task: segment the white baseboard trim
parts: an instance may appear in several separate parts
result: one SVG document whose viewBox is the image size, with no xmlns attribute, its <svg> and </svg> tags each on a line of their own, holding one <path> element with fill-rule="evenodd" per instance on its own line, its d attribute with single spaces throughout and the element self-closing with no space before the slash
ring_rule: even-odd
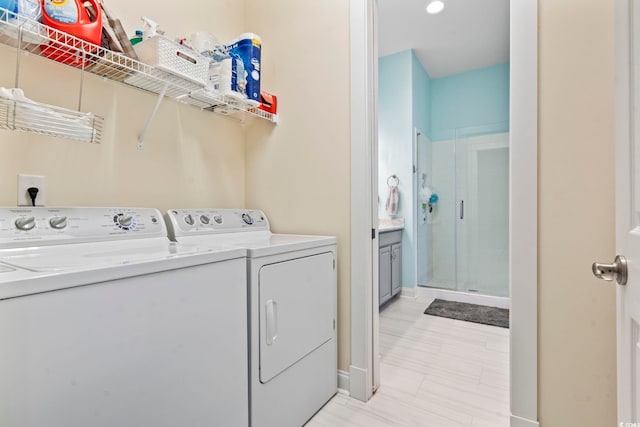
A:
<svg viewBox="0 0 640 427">
<path fill-rule="evenodd" d="M 370 390 L 367 390 L 367 385 L 369 376 L 369 372 L 367 370 L 351 365 L 349 375 L 349 391 L 350 396 L 359 400 L 366 402 L 369 398 L 371 393 Z"/>
<path fill-rule="evenodd" d="M 413 287 L 414 288 L 406 287 L 402 287 L 401 290 L 400 297 L 405 298 L 416 298 L 417 290 L 417 288 Z"/>
<path fill-rule="evenodd" d="M 438 298 L 451 301 L 461 302 L 488 306 L 500 308 L 510 308 L 510 298 L 504 297 L 489 296 L 480 294 L 447 290 L 424 287 L 418 287 L 417 289 L 416 296 L 421 298 L 434 299 Z"/>
<path fill-rule="evenodd" d="M 511 415 L 510 422 L 510 427 L 538 427 L 540 426 L 539 422 L 526 419 L 518 417 L 514 415 Z"/>
<path fill-rule="evenodd" d="M 339 393 L 349 395 L 350 385 L 350 380 L 349 373 L 344 371 L 338 370 L 338 391 Z"/>
</svg>

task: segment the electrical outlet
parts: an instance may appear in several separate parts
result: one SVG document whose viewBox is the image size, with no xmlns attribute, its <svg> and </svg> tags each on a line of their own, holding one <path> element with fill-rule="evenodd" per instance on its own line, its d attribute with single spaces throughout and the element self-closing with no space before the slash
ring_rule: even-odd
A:
<svg viewBox="0 0 640 427">
<path fill-rule="evenodd" d="M 33 187 L 38 188 L 38 192 L 35 201 L 35 206 L 45 206 L 46 202 L 46 197 L 45 176 L 32 175 L 18 174 L 18 191 L 17 196 L 18 206 L 32 206 L 32 201 L 27 189 Z"/>
</svg>

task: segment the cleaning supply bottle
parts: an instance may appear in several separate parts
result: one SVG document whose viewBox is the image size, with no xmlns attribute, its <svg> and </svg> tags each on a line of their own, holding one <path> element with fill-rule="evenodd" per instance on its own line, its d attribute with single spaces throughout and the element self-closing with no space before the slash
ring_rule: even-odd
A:
<svg viewBox="0 0 640 427">
<path fill-rule="evenodd" d="M 0 34 L 8 36 L 17 40 L 20 36 L 23 42 L 38 44 L 43 42 L 46 38 L 46 33 L 40 34 L 40 27 L 38 23 L 42 21 L 42 10 L 40 0 L 0 0 L 0 8 L 8 10 L 10 12 L 0 11 L 0 22 L 5 22 L 11 25 L 0 25 Z"/>
<path fill-rule="evenodd" d="M 14 0 L 0 0 L 0 8 L 5 10 L 0 11 L 0 21 L 9 21 L 13 19 L 17 19 L 17 2 Z M 5 12 L 8 11 L 9 13 Z"/>
<path fill-rule="evenodd" d="M 130 43 L 134 46 L 142 41 L 143 41 L 143 31 L 141 30 L 136 30 L 135 32 L 135 36 L 130 39 Z"/>
<path fill-rule="evenodd" d="M 97 0 L 43 0 L 44 5 L 43 10 L 43 23 L 48 26 L 96 45 L 100 47 L 102 36 L 102 9 Z M 54 41 L 53 45 L 46 45 L 42 47 L 44 55 L 61 62 L 73 65 L 80 65 L 73 62 L 78 62 L 76 52 L 62 52 L 54 46 L 57 44 Z M 56 40 L 63 38 L 51 33 L 50 37 Z"/>
<path fill-rule="evenodd" d="M 147 39 L 154 36 L 158 35 L 158 23 L 146 17 L 142 17 L 141 20 L 142 19 L 144 26 L 143 35 L 143 39 Z"/>
<path fill-rule="evenodd" d="M 229 49 L 225 46 L 219 55 L 220 67 L 218 71 L 219 73 L 219 90 L 222 94 L 238 100 L 246 99 L 246 83 L 244 65 L 240 57 L 230 55 Z"/>
</svg>

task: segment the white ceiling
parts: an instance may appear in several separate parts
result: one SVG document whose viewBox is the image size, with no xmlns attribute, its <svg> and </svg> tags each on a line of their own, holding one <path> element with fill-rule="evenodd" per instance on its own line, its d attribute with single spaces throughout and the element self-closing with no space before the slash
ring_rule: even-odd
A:
<svg viewBox="0 0 640 427">
<path fill-rule="evenodd" d="M 379 0 L 379 55 L 384 56 L 412 48 L 430 77 L 435 78 L 509 61 L 509 0 L 443 0 L 446 8 L 438 15 L 431 15 L 424 11 L 429 0 Z"/>
</svg>

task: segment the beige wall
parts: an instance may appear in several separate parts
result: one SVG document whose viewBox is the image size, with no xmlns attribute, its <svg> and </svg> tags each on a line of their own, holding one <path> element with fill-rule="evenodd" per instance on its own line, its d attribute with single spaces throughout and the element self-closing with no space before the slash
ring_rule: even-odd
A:
<svg viewBox="0 0 640 427">
<path fill-rule="evenodd" d="M 541 425 L 545 427 L 583 426 L 616 426 L 615 286 L 593 279 L 589 266 L 596 260 L 609 261 L 615 256 L 614 201 L 614 75 L 613 0 L 599 2 L 539 0 L 539 69 L 539 340 L 539 410 Z"/>
<path fill-rule="evenodd" d="M 336 235 L 338 239 L 339 309 L 338 314 L 339 368 L 348 372 L 350 361 L 350 170 L 349 56 L 349 3 L 339 0 L 331 0 L 316 2 L 247 0 L 247 29 L 260 35 L 263 42 L 263 87 L 278 95 L 281 123 L 276 127 L 260 123 L 247 127 L 246 182 L 247 206 L 263 208 L 272 220 L 273 228 L 279 232 L 310 233 Z"/>
<path fill-rule="evenodd" d="M 156 100 L 154 96 L 123 85 L 87 76 L 82 109 L 106 117 L 103 144 L 96 145 L 23 133 L 0 130 L 0 205 L 16 205 L 17 173 L 46 175 L 48 205 L 121 205 L 150 206 L 162 209 L 179 206 L 209 206 L 228 207 L 244 205 L 245 158 L 244 131 L 240 125 L 225 118 L 170 101 L 165 101 L 148 134 L 144 150 L 137 150 L 136 141 Z M 178 7 L 158 8 L 158 3 L 147 0 L 133 2 L 122 0 L 108 0 L 108 4 L 115 14 L 122 19 L 129 33 L 140 27 L 139 16 L 153 9 L 152 17 L 160 22 L 169 35 L 182 36 L 197 30 L 209 30 L 222 39 L 228 39 L 242 32 L 244 24 L 244 3 L 224 0 L 201 1 L 187 0 Z M 76 109 L 79 85 L 79 71 L 31 56 L 23 58 L 19 83 L 29 98 Z M 2 46 L 0 53 L 0 86 L 15 87 L 15 51 Z"/>
<path fill-rule="evenodd" d="M 348 3 L 336 0 L 303 5 L 293 0 L 275 2 L 216 0 L 187 0 L 178 7 L 158 8 L 158 2 L 110 0 L 106 3 L 130 33 L 141 27 L 139 16 L 146 15 L 157 21 L 169 36 L 185 36 L 196 30 L 210 31 L 224 42 L 246 31 L 255 32 L 263 37 L 263 88 L 279 95 L 281 119 L 279 127 L 256 119 L 244 127 L 228 119 L 171 101 L 164 101 L 146 139 L 144 150 L 136 150 L 136 140 L 154 104 L 156 97 L 126 86 L 87 75 L 82 109 L 106 117 L 103 144 L 96 145 L 29 134 L 0 130 L 0 205 L 14 205 L 16 201 L 17 173 L 46 175 L 48 205 L 124 205 L 151 206 L 159 208 L 199 206 L 231 207 L 246 206 L 264 209 L 271 219 L 274 231 L 338 235 L 339 242 L 339 367 L 348 371 L 350 359 L 350 253 L 349 45 Z M 20 85 L 31 99 L 76 108 L 80 74 L 76 70 L 36 57 L 23 57 Z M 14 87 L 15 51 L 0 46 L 0 86 Z"/>
</svg>

